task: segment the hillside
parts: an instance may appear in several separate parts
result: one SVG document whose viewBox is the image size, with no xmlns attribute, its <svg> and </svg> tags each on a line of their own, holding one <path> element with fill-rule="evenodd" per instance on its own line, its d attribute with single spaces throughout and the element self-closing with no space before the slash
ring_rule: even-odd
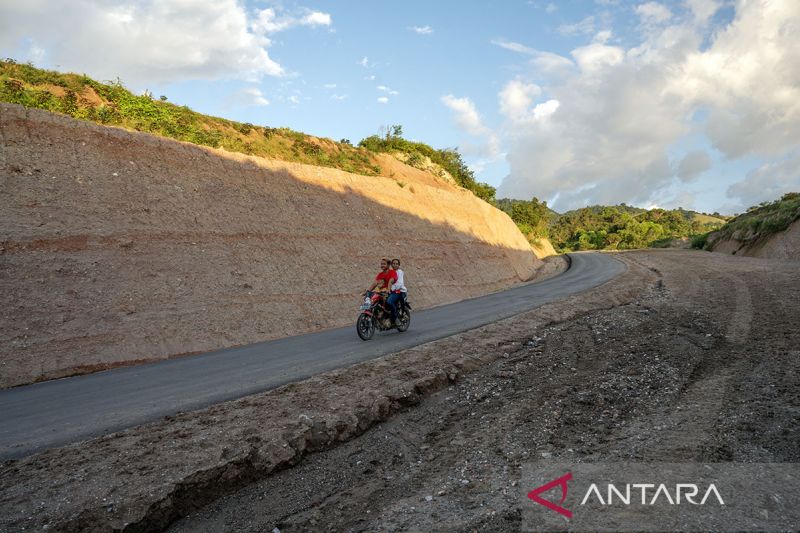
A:
<svg viewBox="0 0 800 533">
<path fill-rule="evenodd" d="M 507 213 L 527 237 L 539 256 L 543 256 L 536 242 L 541 242 L 562 253 L 577 250 L 599 250 L 630 249 L 652 247 L 688 247 L 689 237 L 720 228 L 726 220 L 719 214 L 710 215 L 680 208 L 674 210 L 646 209 L 623 204 L 612 206 L 597 205 L 569 211 L 560 214 L 548 207 L 547 203 L 535 197 L 529 200 L 498 199 L 496 206 Z"/>
<path fill-rule="evenodd" d="M 374 156 L 394 177 L 358 175 L 331 168 L 254 157 L 100 125 L 21 106 L 0 103 L 0 216 L 1 294 L 4 322 L 1 338 L 2 387 L 135 362 L 215 349 L 353 323 L 361 292 L 376 273 L 380 256 L 400 256 L 416 309 L 492 292 L 532 277 L 541 264 L 510 218 L 464 189 L 384 155 Z"/>
<path fill-rule="evenodd" d="M 99 124 L 116 126 L 229 151 L 281 160 L 334 168 L 363 175 L 379 175 L 397 179 L 394 159 L 425 172 L 431 179 L 453 183 L 467 189 L 491 204 L 494 200 L 494 188 L 478 181 L 455 149 L 435 149 L 423 143 L 402 139 L 402 125 L 387 127 L 381 136 L 373 135 L 363 139 L 356 148 L 348 139 L 335 140 L 316 137 L 284 127 L 261 126 L 205 115 L 172 103 L 163 95 L 157 98 L 148 92 L 138 96 L 126 89 L 120 80 L 102 83 L 83 75 L 45 70 L 8 59 L 0 62 L 0 101 L 60 113 Z"/>
<path fill-rule="evenodd" d="M 732 219 L 719 230 L 697 239 L 695 246 L 717 252 L 756 257 L 787 259 L 800 259 L 800 197 L 800 193 L 787 193 L 780 199 L 773 202 L 765 202 Z"/>
</svg>

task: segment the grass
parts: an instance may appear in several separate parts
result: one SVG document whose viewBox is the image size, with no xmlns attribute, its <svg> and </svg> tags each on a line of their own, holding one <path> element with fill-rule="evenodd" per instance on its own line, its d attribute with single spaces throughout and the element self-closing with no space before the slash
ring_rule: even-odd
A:
<svg viewBox="0 0 800 533">
<path fill-rule="evenodd" d="M 174 139 L 246 154 L 333 168 L 364 175 L 379 175 L 382 169 L 370 151 L 350 144 L 312 137 L 288 128 L 261 126 L 208 116 L 169 102 L 163 97 L 157 100 L 152 94 L 134 95 L 119 81 L 101 83 L 84 75 L 50 71 L 10 60 L 0 61 L 0 101 L 7 102 L 67 115 L 78 119 L 150 133 Z"/>
<path fill-rule="evenodd" d="M 461 155 L 456 149 L 436 149 L 426 144 L 420 142 L 410 141 L 402 137 L 402 125 L 394 125 L 389 128 L 383 136 L 375 135 L 364 138 L 359 142 L 359 146 L 377 154 L 381 152 L 392 154 L 396 152 L 406 154 L 406 164 L 425 170 L 426 164 L 426 159 L 451 176 L 456 184 L 470 191 L 478 197 L 491 204 L 495 205 L 495 188 L 485 183 L 477 181 L 472 170 L 468 168 Z"/>
<path fill-rule="evenodd" d="M 718 232 L 719 237 L 715 240 L 732 238 L 744 243 L 752 243 L 771 235 L 787 229 L 792 223 L 800 218 L 800 193 L 793 192 L 783 195 L 781 199 L 771 202 L 766 202 L 750 208 L 744 213 L 727 222 Z"/>
</svg>

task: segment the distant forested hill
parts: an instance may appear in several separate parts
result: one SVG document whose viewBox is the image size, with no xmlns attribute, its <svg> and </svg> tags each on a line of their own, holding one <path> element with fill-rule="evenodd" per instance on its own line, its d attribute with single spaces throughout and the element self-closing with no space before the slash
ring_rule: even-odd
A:
<svg viewBox="0 0 800 533">
<path fill-rule="evenodd" d="M 568 211 L 561 215 L 549 208 L 546 203 L 534 197 L 531 201 L 506 199 L 496 200 L 497 207 L 506 212 L 529 239 L 548 238 L 557 250 L 562 251 L 606 249 L 631 249 L 664 245 L 674 239 L 702 234 L 721 227 L 725 224 L 727 218 L 717 213 L 710 215 L 680 208 L 672 210 L 658 209 L 646 209 L 625 204 L 610 206 L 597 205 Z"/>
</svg>

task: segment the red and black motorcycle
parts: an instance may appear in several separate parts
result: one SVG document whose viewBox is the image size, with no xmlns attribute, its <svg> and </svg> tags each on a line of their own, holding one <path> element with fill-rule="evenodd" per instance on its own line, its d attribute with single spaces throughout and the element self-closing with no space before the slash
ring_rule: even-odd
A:
<svg viewBox="0 0 800 533">
<path fill-rule="evenodd" d="M 392 324 L 391 311 L 387 303 L 384 294 L 372 291 L 368 291 L 360 308 L 361 312 L 357 320 L 356 329 L 359 337 L 363 340 L 371 340 L 376 330 L 385 331 L 396 328 L 401 332 L 407 331 L 411 321 L 411 307 L 405 295 L 397 302 L 397 325 Z"/>
</svg>

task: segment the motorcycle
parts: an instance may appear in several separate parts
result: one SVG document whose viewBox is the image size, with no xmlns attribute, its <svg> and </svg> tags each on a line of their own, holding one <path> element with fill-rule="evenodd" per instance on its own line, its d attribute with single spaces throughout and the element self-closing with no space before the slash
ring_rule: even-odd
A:
<svg viewBox="0 0 800 533">
<path fill-rule="evenodd" d="M 359 337 L 364 341 L 371 340 L 376 330 L 385 331 L 396 328 L 401 332 L 407 331 L 410 325 L 411 317 L 411 307 L 405 295 L 397 304 L 397 318 L 399 323 L 395 326 L 392 322 L 391 311 L 386 302 L 386 298 L 380 293 L 369 291 L 365 293 L 364 300 L 360 307 L 361 312 L 357 320 L 356 329 Z"/>
</svg>

